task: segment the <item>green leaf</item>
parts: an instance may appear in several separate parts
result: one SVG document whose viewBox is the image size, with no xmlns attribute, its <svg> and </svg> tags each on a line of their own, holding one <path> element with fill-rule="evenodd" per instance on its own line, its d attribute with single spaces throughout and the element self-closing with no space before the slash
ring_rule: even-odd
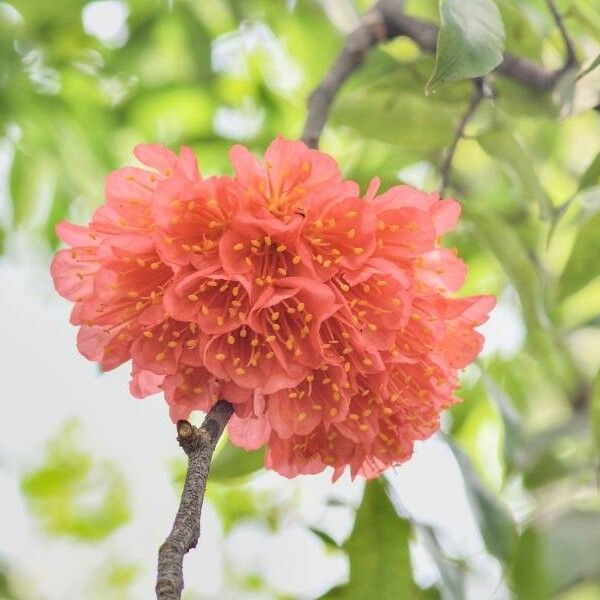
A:
<svg viewBox="0 0 600 600">
<path fill-rule="evenodd" d="M 310 527 L 309 530 L 322 540 L 328 548 L 332 548 L 335 549 L 339 548 L 339 545 L 329 534 L 318 528 Z"/>
<path fill-rule="evenodd" d="M 41 193 L 43 167 L 42 169 L 39 159 L 35 165 L 35 159 L 27 155 L 20 150 L 16 150 L 14 156 L 9 178 L 11 196 L 13 212 L 13 222 L 16 227 L 27 225 L 33 220 Z"/>
<path fill-rule="evenodd" d="M 213 119 L 216 106 L 215 101 L 207 91 L 200 87 L 182 86 L 180 87 L 169 87 L 139 96 L 131 105 L 129 116 L 130 120 L 148 139 L 156 139 L 173 144 L 198 139 L 213 137 Z"/>
<path fill-rule="evenodd" d="M 441 581 L 441 587 L 444 592 L 444 600 L 463 600 L 465 597 L 464 582 L 467 566 L 463 562 L 451 559 L 447 557 L 441 547 L 433 528 L 423 525 L 418 525 L 417 529 L 421 534 L 425 548 L 433 559 L 440 573 Z"/>
<path fill-rule="evenodd" d="M 578 191 L 579 192 L 591 187 L 595 186 L 600 185 L 600 154 L 599 152 L 592 161 L 581 177 L 579 182 Z"/>
<path fill-rule="evenodd" d="M 543 292 L 539 275 L 522 240 L 514 228 L 492 213 L 474 208 L 470 205 L 464 205 L 464 217 L 474 223 L 480 236 L 493 252 L 518 292 L 522 307 L 525 320 L 529 329 L 541 328 L 546 319 L 543 298 Z"/>
<path fill-rule="evenodd" d="M 552 579 L 558 589 L 564 589 L 580 580 L 600 578 L 600 555 L 598 541 L 600 537 L 600 513 L 589 511 L 574 511 L 562 516 L 545 531 L 545 547 L 549 570 Z"/>
<path fill-rule="evenodd" d="M 373 480 L 366 484 L 364 496 L 357 514 L 353 532 L 345 545 L 350 561 L 350 581 L 346 586 L 337 591 L 335 597 L 347 600 L 363 600 L 367 598 L 377 598 L 377 600 L 398 600 L 398 598 L 417 598 L 422 592 L 413 582 L 409 551 L 409 542 L 411 531 L 410 523 L 399 516 L 388 497 L 381 480 Z"/>
<path fill-rule="evenodd" d="M 516 525 L 513 518 L 506 508 L 501 504 L 481 482 L 470 460 L 464 452 L 453 443 L 448 442 L 455 455 L 462 472 L 465 483 L 466 492 L 484 540 L 487 550 L 507 565 L 510 561 L 517 538 Z"/>
<path fill-rule="evenodd" d="M 250 451 L 246 451 L 228 442 L 219 450 L 219 451 L 210 468 L 210 480 L 215 481 L 234 479 L 247 476 L 262 468 L 264 461 L 264 449 Z"/>
<path fill-rule="evenodd" d="M 477 138 L 480 145 L 485 152 L 508 168 L 518 181 L 525 196 L 539 204 L 541 216 L 549 220 L 554 216 L 554 208 L 532 167 L 532 162 L 521 145 L 507 129 L 494 129 L 483 133 Z"/>
<path fill-rule="evenodd" d="M 217 483 L 212 479 L 212 484 L 208 486 L 206 496 L 215 506 L 221 518 L 223 527 L 226 532 L 230 530 L 236 523 L 246 519 L 256 519 L 257 517 L 268 518 L 271 511 L 267 510 L 268 504 L 268 495 L 264 492 L 255 492 L 245 486 L 222 484 Z"/>
<path fill-rule="evenodd" d="M 351 127 L 366 139 L 383 141 L 403 150 L 414 160 L 414 149 L 425 150 L 445 147 L 452 138 L 456 122 L 462 114 L 471 94 L 469 82 L 458 83 L 441 95 L 424 98 L 422 91 L 433 64 L 432 57 L 424 56 L 406 66 L 380 50 L 367 59 L 365 67 L 349 83 L 347 88 L 336 101 L 332 110 L 332 118 L 335 123 Z"/>
<path fill-rule="evenodd" d="M 597 447 L 600 448 L 600 370 L 594 380 L 590 392 L 590 414 L 592 430 Z"/>
<path fill-rule="evenodd" d="M 56 234 L 55 229 L 56 224 L 67 217 L 72 198 L 65 188 L 59 182 L 54 192 L 54 195 L 49 213 L 43 228 L 43 233 L 46 240 L 52 250 L 55 251 L 59 244 L 59 240 Z"/>
<path fill-rule="evenodd" d="M 379 140 L 390 143 L 422 150 L 444 147 L 452 137 L 457 111 L 452 107 L 426 102 L 421 97 L 411 94 L 406 94 L 400 89 L 389 90 L 373 89 L 368 86 L 342 96 L 336 103 L 333 112 L 333 117 L 336 123 L 349 126 L 366 138 Z"/>
<path fill-rule="evenodd" d="M 591 72 L 599 66 L 600 66 L 600 53 L 587 68 L 577 75 L 576 81 L 577 80 L 578 80 L 585 76 Z"/>
<path fill-rule="evenodd" d="M 578 291 L 600 275 L 600 234 L 600 211 L 593 215 L 581 225 L 570 256 L 559 280 L 559 297 L 563 299 Z"/>
<path fill-rule="evenodd" d="M 496 384 L 490 377 L 484 375 L 484 385 L 493 401 L 501 416 L 504 428 L 503 456 L 508 468 L 512 468 L 522 463 L 525 443 L 526 443 L 525 431 L 523 425 L 521 417 L 516 410 L 510 397 L 501 389 Z"/>
<path fill-rule="evenodd" d="M 44 461 L 40 466 L 26 473 L 21 482 L 21 489 L 27 499 L 30 509 L 42 528 L 48 533 L 90 542 L 103 540 L 127 522 L 130 518 L 129 503 L 126 485 L 122 475 L 111 462 L 96 462 L 79 448 L 76 422 L 68 422 L 56 437 L 47 444 Z"/>
<path fill-rule="evenodd" d="M 426 86 L 426 94 L 432 92 L 445 82 L 481 76 L 491 71 L 499 65 L 503 59 L 504 39 L 504 28 L 500 14 L 493 0 L 440 0 L 441 27 L 438 34 L 435 69 Z"/>
<path fill-rule="evenodd" d="M 534 527 L 527 527 L 519 538 L 511 566 L 511 572 L 512 586 L 516 600 L 550 600 L 550 583 L 543 556 L 544 551 L 542 538 Z"/>
<path fill-rule="evenodd" d="M 556 481 L 571 474 L 571 469 L 550 450 L 540 456 L 536 461 L 523 471 L 523 482 L 526 488 L 533 489 Z"/>
</svg>

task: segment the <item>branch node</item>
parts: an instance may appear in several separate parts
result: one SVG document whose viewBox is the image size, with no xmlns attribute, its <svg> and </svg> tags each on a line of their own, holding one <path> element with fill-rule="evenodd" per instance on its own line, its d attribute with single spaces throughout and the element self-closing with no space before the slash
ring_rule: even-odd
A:
<svg viewBox="0 0 600 600">
<path fill-rule="evenodd" d="M 189 421 L 185 420 L 179 420 L 176 425 L 178 438 L 182 441 L 186 440 L 192 436 L 194 432 L 194 427 Z"/>
</svg>

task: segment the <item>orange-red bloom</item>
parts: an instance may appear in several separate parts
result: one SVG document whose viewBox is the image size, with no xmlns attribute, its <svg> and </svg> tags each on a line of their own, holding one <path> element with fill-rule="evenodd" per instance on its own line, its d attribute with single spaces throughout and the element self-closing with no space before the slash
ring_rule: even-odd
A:
<svg viewBox="0 0 600 600">
<path fill-rule="evenodd" d="M 335 478 L 349 465 L 352 475 L 371 477 L 411 456 L 414 441 L 427 438 L 439 428 L 439 412 L 456 402 L 457 371 L 471 362 L 481 349 L 482 336 L 473 329 L 485 320 L 495 301 L 490 295 L 455 299 L 448 294 L 462 287 L 467 267 L 453 252 L 438 245 L 440 236 L 457 224 L 460 204 L 401 185 L 378 196 L 376 179 L 363 198 L 354 182 L 343 180 L 333 157 L 279 137 L 269 146 L 262 163 L 240 145 L 231 150 L 234 177 L 201 177 L 191 150 L 184 148 L 178 156 L 159 145 L 137 146 L 136 157 L 150 169 L 124 168 L 109 175 L 106 186 L 106 204 L 97 210 L 87 228 L 64 223 L 56 231 L 70 247 L 56 253 L 51 269 L 57 292 L 75 303 L 70 321 L 80 327 L 77 344 L 82 354 L 108 370 L 132 359 L 132 393 L 139 398 L 163 390 L 173 420 L 187 417 L 192 410 L 208 410 L 220 397 L 229 400 L 236 408 L 228 429 L 232 442 L 246 449 L 267 445 L 266 465 L 287 476 L 318 472 L 331 465 Z"/>
</svg>

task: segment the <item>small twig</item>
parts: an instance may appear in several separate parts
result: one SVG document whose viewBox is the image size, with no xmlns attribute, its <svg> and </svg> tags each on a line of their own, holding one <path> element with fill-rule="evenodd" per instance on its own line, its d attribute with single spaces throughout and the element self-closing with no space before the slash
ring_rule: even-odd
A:
<svg viewBox="0 0 600 600">
<path fill-rule="evenodd" d="M 301 138 L 309 147 L 317 148 L 330 108 L 338 92 L 347 79 L 362 63 L 367 53 L 376 44 L 402 36 L 412 39 L 424 52 L 435 53 L 437 44 L 438 29 L 436 25 L 406 15 L 403 11 L 403 3 L 399 0 L 378 0 L 370 10 L 366 12 L 359 26 L 347 36 L 345 44 L 334 63 L 321 82 L 309 97 L 307 121 Z M 569 40 L 567 47 L 568 56 L 564 66 L 558 69 L 550 70 L 529 60 L 506 53 L 496 72 L 531 89 L 542 93 L 551 91 L 567 70 L 573 66 L 575 58 L 572 45 Z M 559 27 L 564 30 L 561 19 Z"/>
<path fill-rule="evenodd" d="M 179 508 L 171 531 L 159 551 L 156 594 L 158 600 L 179 600 L 184 586 L 183 575 L 183 560 L 186 553 L 197 545 L 200 535 L 200 518 L 211 460 L 217 443 L 225 428 L 233 412 L 233 405 L 221 399 L 207 414 L 202 426 L 198 428 L 184 420 L 177 422 L 178 441 L 188 458 L 188 468 Z"/>
<path fill-rule="evenodd" d="M 452 164 L 455 153 L 459 142 L 464 136 L 464 132 L 466 127 L 475 114 L 481 102 L 487 96 L 484 90 L 485 82 L 482 78 L 475 78 L 473 81 L 474 86 L 472 95 L 468 106 L 457 126 L 454 133 L 453 138 L 446 152 L 443 164 L 441 168 L 442 180 L 440 190 L 440 195 L 443 196 L 449 183 Z"/>
<path fill-rule="evenodd" d="M 578 63 L 573 43 L 565 27 L 562 15 L 559 12 L 554 0 L 545 0 L 559 30 L 564 42 L 566 54 L 565 64 L 562 70 L 566 70 L 576 65 Z"/>
</svg>

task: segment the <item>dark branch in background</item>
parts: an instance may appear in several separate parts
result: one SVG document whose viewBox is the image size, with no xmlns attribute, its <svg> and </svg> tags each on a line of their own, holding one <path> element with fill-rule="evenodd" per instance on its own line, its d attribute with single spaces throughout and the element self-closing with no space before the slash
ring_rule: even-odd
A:
<svg viewBox="0 0 600 600">
<path fill-rule="evenodd" d="M 473 81 L 474 89 L 469 104 L 455 130 L 453 138 L 447 149 L 441 170 L 442 178 L 440 190 L 440 195 L 443 196 L 449 182 L 452 164 L 456 149 L 460 140 L 463 136 L 466 127 L 476 112 L 482 100 L 486 97 L 491 95 L 491 90 L 486 89 L 487 84 L 483 78 L 475 78 Z"/>
<path fill-rule="evenodd" d="M 564 42 L 566 55 L 565 68 L 567 69 L 576 65 L 577 65 L 577 59 L 572 41 L 565 27 L 562 16 L 559 12 L 554 1 L 555 0 L 546 0 L 547 5 L 559 30 Z"/>
<path fill-rule="evenodd" d="M 156 595 L 158 600 L 179 600 L 184 586 L 183 575 L 183 560 L 186 553 L 197 545 L 200 535 L 200 518 L 210 465 L 216 445 L 232 414 L 233 406 L 221 399 L 207 414 L 201 427 L 197 428 L 185 420 L 177 423 L 178 442 L 188 457 L 188 468 L 179 508 L 171 532 L 159 550 Z"/>
<path fill-rule="evenodd" d="M 376 44 L 402 36 L 410 38 L 425 52 L 435 53 L 439 28 L 435 25 L 404 14 L 401 0 L 379 0 L 363 17 L 359 26 L 349 34 L 339 55 L 322 81 L 309 98 L 307 119 L 301 139 L 310 147 L 317 148 L 332 103 L 339 90 L 347 79 L 361 64 L 369 50 Z M 567 49 L 567 58 L 562 68 L 550 70 L 529 60 L 505 53 L 503 61 L 494 71 L 535 91 L 544 92 L 553 90 L 560 78 L 576 63 L 572 45 L 559 15 L 554 7 L 553 15 L 563 35 Z M 547 0 L 552 8 L 552 0 Z"/>
</svg>

